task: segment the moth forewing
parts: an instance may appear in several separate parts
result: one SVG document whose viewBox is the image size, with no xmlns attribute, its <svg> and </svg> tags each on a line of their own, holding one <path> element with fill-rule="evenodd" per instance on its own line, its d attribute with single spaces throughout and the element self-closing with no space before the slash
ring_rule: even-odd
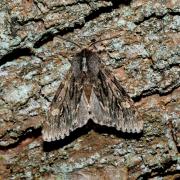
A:
<svg viewBox="0 0 180 180">
<path fill-rule="evenodd" d="M 64 137 L 69 135 L 70 131 L 72 131 L 87 124 L 88 120 L 91 119 L 97 124 L 104 125 L 110 127 L 114 127 L 118 130 L 125 132 L 133 132 L 139 133 L 143 128 L 143 123 L 134 107 L 131 99 L 120 84 L 119 82 L 109 70 L 102 64 L 100 59 L 97 54 L 87 49 L 83 49 L 82 51 L 75 56 L 71 63 L 72 66 L 70 71 L 67 75 L 65 79 L 61 84 L 58 89 L 49 109 L 47 118 L 48 117 L 43 130 L 43 139 L 46 141 L 52 141 L 65 138 Z"/>
</svg>

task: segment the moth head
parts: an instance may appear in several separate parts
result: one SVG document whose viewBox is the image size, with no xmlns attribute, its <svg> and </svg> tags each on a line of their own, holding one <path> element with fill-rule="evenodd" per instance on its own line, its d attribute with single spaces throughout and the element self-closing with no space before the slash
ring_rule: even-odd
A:
<svg viewBox="0 0 180 180">
<path fill-rule="evenodd" d="M 90 47 L 94 46 L 97 43 L 106 40 L 110 39 L 113 37 L 109 37 L 105 39 L 102 39 L 95 41 L 88 45 L 83 48 L 82 49 L 82 45 L 80 45 L 68 39 L 66 39 L 60 36 L 57 37 L 59 37 L 62 39 L 70 42 L 81 49 L 80 52 L 75 55 L 74 58 L 71 59 L 70 62 L 72 66 L 72 71 L 75 77 L 79 77 L 83 75 L 83 76 L 85 75 L 89 77 L 93 76 L 97 76 L 100 70 L 101 66 L 101 61 L 97 54 L 93 50 L 92 51 Z M 114 36 L 115 37 L 118 35 Z"/>
<path fill-rule="evenodd" d="M 72 69 L 74 76 L 77 77 L 84 76 L 84 75 L 89 77 L 93 76 L 97 76 L 99 72 L 101 63 L 100 60 L 100 59 L 95 52 L 92 51 L 85 48 L 78 53 L 76 55 L 71 61 Z"/>
</svg>

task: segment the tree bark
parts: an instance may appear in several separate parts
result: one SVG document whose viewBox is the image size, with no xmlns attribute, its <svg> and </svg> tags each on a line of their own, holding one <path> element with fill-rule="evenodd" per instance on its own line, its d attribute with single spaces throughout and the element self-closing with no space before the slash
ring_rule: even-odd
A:
<svg viewBox="0 0 180 180">
<path fill-rule="evenodd" d="M 148 1 L 142 0 L 108 1 L 68 0 L 64 1 L 50 0 L 21 0 L 17 1 L 1 0 L 0 5 L 0 121 L 0 179 L 93 179 L 118 180 L 137 179 L 180 179 L 179 149 L 180 143 L 180 88 L 179 47 L 180 7 L 178 1 L 171 0 L 163 2 L 159 0 Z M 126 134 L 109 131 L 107 127 L 106 129 L 86 126 L 71 134 L 63 140 L 49 143 L 43 142 L 41 135 L 42 123 L 45 119 L 47 110 L 58 87 L 70 67 L 69 61 L 80 49 L 67 40 L 70 40 L 84 47 L 95 41 L 109 39 L 96 43 L 93 48 L 105 64 L 110 67 L 125 89 L 132 98 L 144 122 L 144 129 L 142 134 Z M 67 39 L 63 41 L 60 36 Z"/>
</svg>

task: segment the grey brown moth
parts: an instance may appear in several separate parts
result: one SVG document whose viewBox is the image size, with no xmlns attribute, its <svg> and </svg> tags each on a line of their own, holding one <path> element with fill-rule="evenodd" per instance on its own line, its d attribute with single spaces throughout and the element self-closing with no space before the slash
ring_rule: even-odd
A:
<svg viewBox="0 0 180 180">
<path fill-rule="evenodd" d="M 134 107 L 133 102 L 129 96 L 120 84 L 116 78 L 107 67 L 105 67 L 96 53 L 88 49 L 84 48 L 77 54 L 71 62 L 71 68 L 64 81 L 60 85 L 50 106 L 49 110 L 47 114 L 47 118 L 44 123 L 43 132 L 42 131 L 44 141 L 52 141 L 64 138 L 70 134 L 70 132 L 87 124 L 88 120 L 93 120 L 95 124 L 104 125 L 110 127 L 114 127 L 118 130 L 125 132 L 132 133 L 138 133 L 142 131 L 143 127 L 143 122 Z"/>
</svg>

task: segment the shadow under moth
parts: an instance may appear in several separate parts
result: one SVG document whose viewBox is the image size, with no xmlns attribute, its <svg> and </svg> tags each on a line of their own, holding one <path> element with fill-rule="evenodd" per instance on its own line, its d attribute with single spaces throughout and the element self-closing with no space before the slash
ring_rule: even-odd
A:
<svg viewBox="0 0 180 180">
<path fill-rule="evenodd" d="M 70 134 L 70 132 L 87 124 L 88 120 L 93 120 L 93 122 L 100 125 L 104 125 L 108 127 L 114 127 L 118 130 L 120 130 L 123 132 L 134 133 L 138 133 L 142 131 L 143 127 L 143 122 L 134 107 L 133 102 L 130 97 L 123 88 L 120 83 L 107 67 L 102 63 L 96 52 L 94 52 L 86 48 L 77 53 L 71 62 L 71 67 L 69 72 L 66 76 L 64 81 L 60 85 L 54 97 L 47 114 L 47 118 L 44 123 L 43 131 L 42 132 L 44 141 L 53 141 L 63 139 Z"/>
</svg>

